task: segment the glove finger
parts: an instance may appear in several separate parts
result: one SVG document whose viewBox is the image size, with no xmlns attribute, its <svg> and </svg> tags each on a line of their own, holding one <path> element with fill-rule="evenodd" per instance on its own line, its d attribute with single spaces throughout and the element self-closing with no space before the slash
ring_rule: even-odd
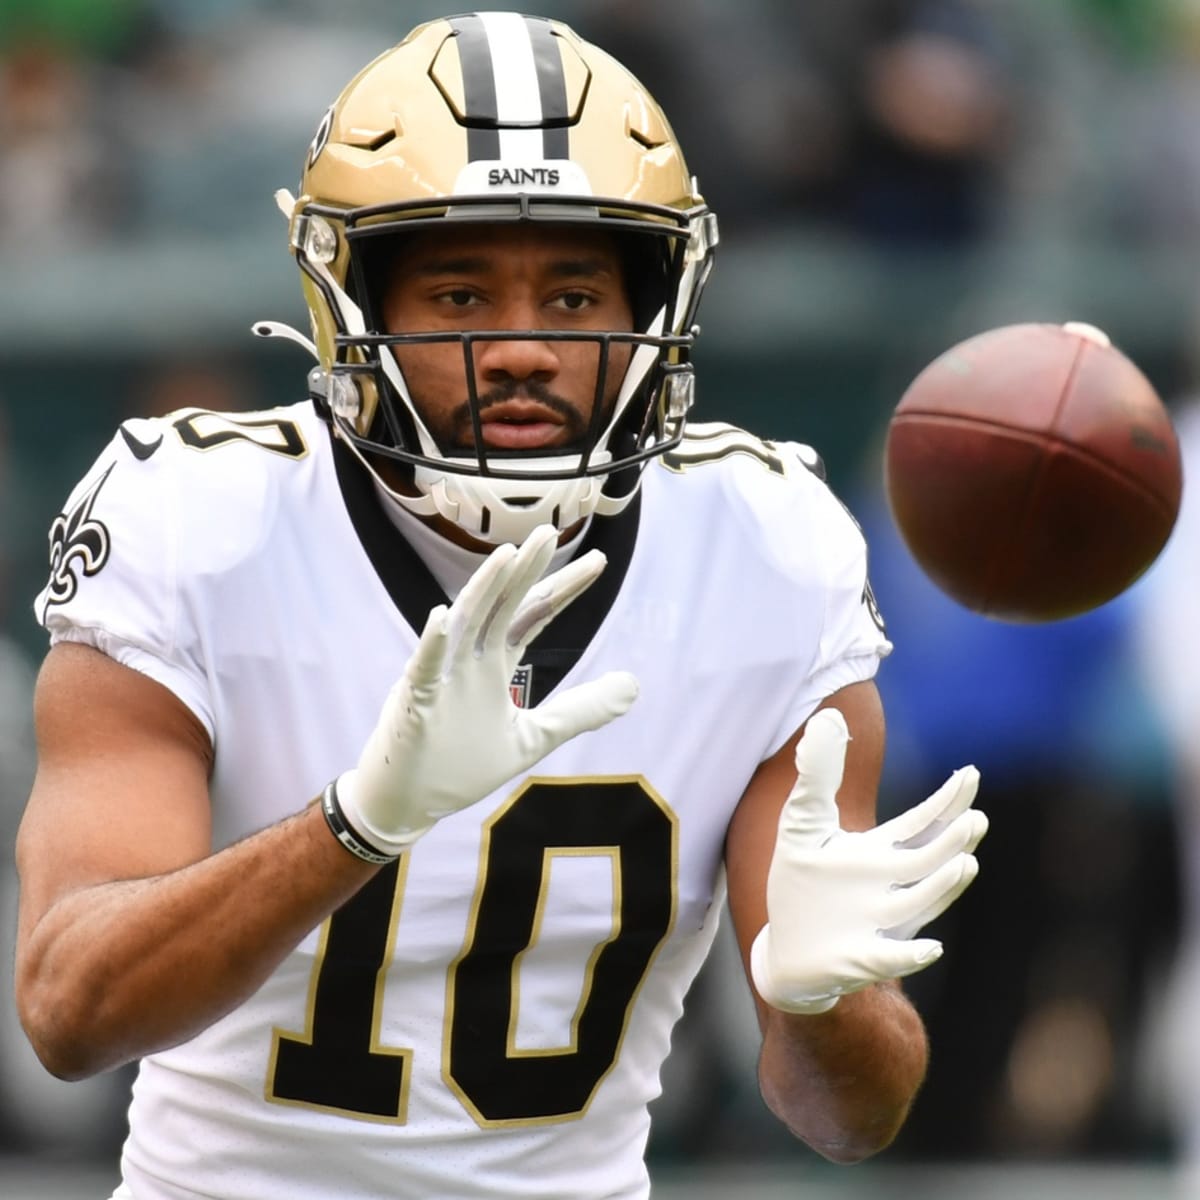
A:
<svg viewBox="0 0 1200 1200">
<path fill-rule="evenodd" d="M 615 671 L 578 685 L 548 699 L 536 708 L 522 712 L 522 736 L 527 748 L 526 765 L 531 765 L 570 739 L 585 731 L 600 728 L 627 711 L 637 698 L 639 688 L 637 678 L 629 672 Z"/>
<path fill-rule="evenodd" d="M 450 643 L 450 630 L 449 611 L 446 605 L 438 605 L 430 611 L 415 650 L 406 665 L 404 673 L 414 693 L 420 695 L 435 687 L 442 677 Z M 398 689 L 393 689 L 392 695 L 396 695 Z"/>
<path fill-rule="evenodd" d="M 464 647 L 476 648 L 495 611 L 497 603 L 505 593 L 517 550 L 512 544 L 503 544 L 495 548 L 472 574 L 450 607 L 448 623 L 451 640 L 451 654 L 458 655 Z"/>
<path fill-rule="evenodd" d="M 929 966 L 940 958 L 944 951 L 942 943 L 935 939 L 923 939 L 895 941 L 883 937 L 876 939 L 877 945 L 873 946 L 869 958 L 870 972 L 876 980 L 901 978 L 915 973 Z"/>
<path fill-rule="evenodd" d="M 511 645 L 510 626 L 519 607 L 547 570 L 556 549 L 558 532 L 553 526 L 545 524 L 534 528 L 517 548 L 500 592 L 480 631 L 476 649 L 482 652 L 486 643 L 496 637 L 504 637 L 507 645 Z"/>
<path fill-rule="evenodd" d="M 975 766 L 966 766 L 955 771 L 930 797 L 878 827 L 869 835 L 874 839 L 886 839 L 890 844 L 911 847 L 919 846 L 933 837 L 947 824 L 971 806 L 978 790 L 979 774 Z"/>
<path fill-rule="evenodd" d="M 974 851 L 988 830 L 988 819 L 981 810 L 970 809 L 956 817 L 931 840 L 913 849 L 900 848 L 893 851 L 897 865 L 893 880 L 898 884 L 909 885 L 927 877 L 960 853 Z"/>
<path fill-rule="evenodd" d="M 565 608 L 597 579 L 606 565 L 606 558 L 602 551 L 592 550 L 547 576 L 524 597 L 510 624 L 507 639 L 510 647 L 523 649 Z"/>
<path fill-rule="evenodd" d="M 844 716 L 836 708 L 820 709 L 810 717 L 796 750 L 795 759 L 797 778 L 781 813 L 779 825 L 780 836 L 786 836 L 792 844 L 819 847 L 840 829 L 836 795 L 843 778 L 845 756 L 849 735 Z"/>
<path fill-rule="evenodd" d="M 957 856 L 929 876 L 907 888 L 898 889 L 893 895 L 889 910 L 889 926 L 883 931 L 888 938 L 907 939 L 947 909 L 975 879 L 978 873 L 978 861 L 972 854 L 964 853 Z"/>
</svg>

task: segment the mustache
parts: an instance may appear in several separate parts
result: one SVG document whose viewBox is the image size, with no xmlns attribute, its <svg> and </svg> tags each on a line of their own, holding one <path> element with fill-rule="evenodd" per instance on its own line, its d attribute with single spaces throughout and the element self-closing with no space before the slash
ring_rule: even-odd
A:
<svg viewBox="0 0 1200 1200">
<path fill-rule="evenodd" d="M 580 438 L 587 433 L 587 423 L 576 407 L 538 380 L 513 380 L 493 387 L 479 395 L 477 402 L 481 420 L 489 408 L 509 401 L 525 399 L 536 402 L 560 417 L 572 438 Z M 454 421 L 457 428 L 471 429 L 471 404 L 467 400 L 454 411 Z"/>
</svg>

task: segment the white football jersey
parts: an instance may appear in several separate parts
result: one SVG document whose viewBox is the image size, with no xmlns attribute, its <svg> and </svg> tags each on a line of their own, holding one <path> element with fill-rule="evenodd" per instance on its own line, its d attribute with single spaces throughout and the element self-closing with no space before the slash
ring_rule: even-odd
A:
<svg viewBox="0 0 1200 1200">
<path fill-rule="evenodd" d="M 648 1113 L 686 992 L 710 946 L 724 898 L 722 849 L 729 818 L 753 773 L 835 689 L 871 677 L 888 646 L 867 582 L 865 545 L 856 524 L 811 467 L 812 453 L 793 444 L 763 442 L 727 425 L 696 425 L 678 450 L 646 468 L 640 495 L 622 517 L 594 520 L 583 545 L 601 545 L 610 560 L 602 578 L 540 635 L 512 686 L 518 704 L 617 668 L 637 674 L 641 695 L 628 715 L 573 740 L 472 807 L 446 819 L 306 938 L 247 1002 L 192 1040 L 143 1060 L 134 1088 L 122 1176 L 136 1200 L 488 1197 L 645 1197 Z M 199 717 L 216 745 L 212 794 L 214 852 L 301 809 L 357 757 L 440 589 L 382 511 L 366 474 L 307 405 L 231 416 L 194 410 L 126 423 L 76 490 L 52 530 L 52 578 L 35 603 L 52 639 L 86 642 L 166 685 Z"/>
</svg>

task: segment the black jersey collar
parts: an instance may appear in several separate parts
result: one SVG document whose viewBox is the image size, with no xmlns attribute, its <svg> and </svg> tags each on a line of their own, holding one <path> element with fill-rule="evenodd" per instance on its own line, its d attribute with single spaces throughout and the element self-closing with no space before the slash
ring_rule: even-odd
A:
<svg viewBox="0 0 1200 1200">
<path fill-rule="evenodd" d="M 621 514 L 611 517 L 594 517 L 573 558 L 595 547 L 605 552 L 608 564 L 597 580 L 538 635 L 525 654 L 524 663 L 533 667 L 528 704 L 537 704 L 578 661 L 610 609 L 622 585 L 632 557 L 640 516 L 641 495 L 640 490 Z M 430 609 L 450 601 L 421 558 L 385 513 L 370 477 L 355 455 L 331 433 L 331 445 L 338 483 L 349 516 L 365 554 L 398 610 L 415 631 L 422 629 Z"/>
</svg>

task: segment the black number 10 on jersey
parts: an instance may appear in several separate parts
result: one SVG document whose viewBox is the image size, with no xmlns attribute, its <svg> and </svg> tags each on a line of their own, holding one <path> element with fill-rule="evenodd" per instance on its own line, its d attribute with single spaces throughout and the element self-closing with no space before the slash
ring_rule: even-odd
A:
<svg viewBox="0 0 1200 1200">
<path fill-rule="evenodd" d="M 480 1125 L 557 1121 L 579 1117 L 616 1061 L 635 998 L 675 919 L 677 830 L 675 816 L 641 778 L 619 777 L 578 780 L 532 780 L 484 824 L 480 871 L 464 948 L 448 972 L 442 1067 L 444 1081 Z M 396 917 L 403 899 L 406 859 L 384 870 L 326 922 L 312 988 L 310 1025 L 304 1036 L 277 1030 L 267 1081 L 267 1100 L 314 1107 L 360 1119 L 404 1123 L 413 1050 L 379 1044 L 382 997 Z M 610 855 L 614 864 L 612 934 L 590 957 L 569 1048 L 522 1051 L 515 1046 L 519 957 L 536 944 L 550 863 L 555 853 Z M 403 945 L 393 950 L 403 960 Z"/>
</svg>

